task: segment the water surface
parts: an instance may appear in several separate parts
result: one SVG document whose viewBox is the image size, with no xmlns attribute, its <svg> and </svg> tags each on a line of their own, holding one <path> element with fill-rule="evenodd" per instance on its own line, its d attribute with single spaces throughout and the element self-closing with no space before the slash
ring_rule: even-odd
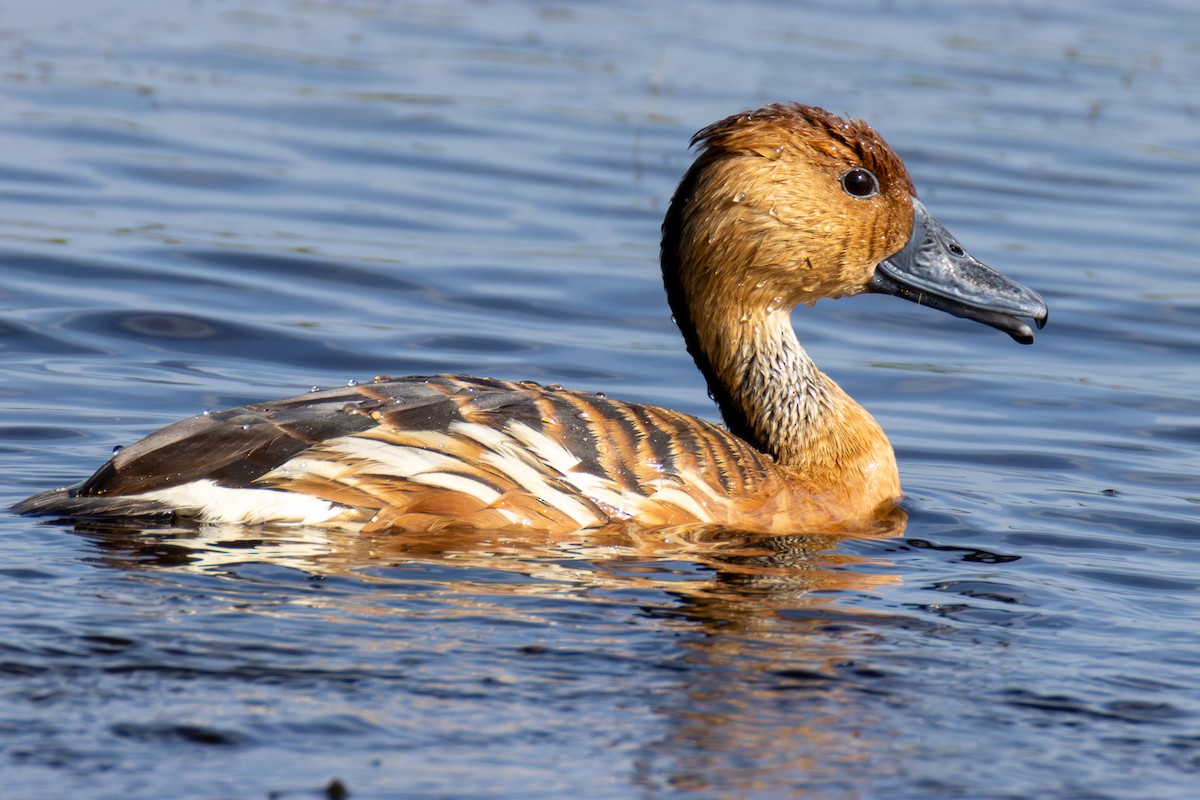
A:
<svg viewBox="0 0 1200 800">
<path fill-rule="evenodd" d="M 7 797 L 246 798 L 322 796 L 335 779 L 357 798 L 1191 797 L 1200 771 L 1200 524 L 1200 291 L 1196 287 L 1200 20 L 1187 3 L 995 4 L 620 3 L 104 3 L 56 0 L 9 13 L 0 34 L 0 447 L 3 503 L 84 477 L 117 446 L 198 411 L 389 374 L 460 372 L 555 382 L 713 417 L 715 412 L 668 316 L 656 269 L 658 226 L 697 127 L 762 102 L 795 99 L 865 118 L 903 155 L 926 204 L 975 254 L 1046 296 L 1052 323 L 1028 349 L 989 329 L 879 296 L 798 310 L 795 326 L 822 366 L 879 418 L 898 448 L 909 522 L 871 536 L 359 537 L 308 530 L 68 526 L 0 516 L 0 768 Z"/>
</svg>

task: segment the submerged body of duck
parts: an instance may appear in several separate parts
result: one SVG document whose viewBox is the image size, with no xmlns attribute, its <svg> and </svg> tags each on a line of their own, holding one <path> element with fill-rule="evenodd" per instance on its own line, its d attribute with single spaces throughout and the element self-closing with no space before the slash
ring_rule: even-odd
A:
<svg viewBox="0 0 1200 800">
<path fill-rule="evenodd" d="M 669 410 L 554 387 L 459 376 L 380 378 L 369 383 L 193 417 L 165 428 L 119 452 L 83 484 L 30 497 L 15 508 L 21 513 L 82 517 L 177 515 L 211 521 L 361 525 L 366 531 L 522 528 L 561 532 L 627 521 L 649 526 L 715 522 L 747 529 L 791 530 L 883 514 L 901 497 L 891 444 L 873 418 L 815 366 L 790 328 L 790 311 L 797 305 L 870 291 L 888 293 L 991 325 L 1028 344 L 1034 337 L 1020 315 L 1044 324 L 1048 310 L 1039 296 L 973 259 L 919 202 L 902 162 L 870 127 L 815 108 L 787 103 L 728 117 L 695 135 L 703 149 L 679 185 L 663 225 L 662 270 L 671 308 L 728 428 Z"/>
</svg>

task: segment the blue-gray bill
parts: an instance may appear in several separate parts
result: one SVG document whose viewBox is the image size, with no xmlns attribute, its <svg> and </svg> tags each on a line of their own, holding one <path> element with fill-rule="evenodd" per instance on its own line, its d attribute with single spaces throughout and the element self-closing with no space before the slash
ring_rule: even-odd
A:
<svg viewBox="0 0 1200 800">
<path fill-rule="evenodd" d="M 870 291 L 893 295 L 997 328 L 1024 345 L 1034 341 L 1033 330 L 1018 317 L 1031 318 L 1040 330 L 1048 320 L 1048 309 L 1043 299 L 1034 291 L 1017 283 L 972 257 L 942 225 L 930 215 L 921 202 L 913 197 L 914 217 L 913 230 L 904 248 L 877 266 L 870 285 Z"/>
</svg>

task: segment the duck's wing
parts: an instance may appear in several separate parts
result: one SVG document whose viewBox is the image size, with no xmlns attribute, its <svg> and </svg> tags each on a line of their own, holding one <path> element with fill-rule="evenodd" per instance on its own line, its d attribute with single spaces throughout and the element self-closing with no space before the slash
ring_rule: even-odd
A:
<svg viewBox="0 0 1200 800">
<path fill-rule="evenodd" d="M 550 387 L 478 378 L 439 376 L 377 381 L 198 416 L 175 423 L 122 450 L 81 485 L 31 497 L 14 508 L 20 513 L 72 516 L 129 516 L 172 514 L 229 522 L 358 522 L 370 529 L 464 527 L 575 530 L 633 517 L 647 525 L 724 519 L 732 497 L 753 504 L 756 493 L 774 479 L 775 466 L 744 442 L 703 420 L 663 409 Z"/>
<path fill-rule="evenodd" d="M 49 491 L 30 497 L 13 508 L 17 513 L 74 516 L 136 516 L 169 513 L 174 510 L 169 502 L 155 494 L 205 481 L 227 488 L 252 488 L 254 481 L 296 454 L 329 439 L 352 434 L 374 426 L 375 422 L 350 410 L 364 399 L 353 387 L 307 393 L 302 396 L 199 415 L 171 424 L 120 450 L 88 479 L 73 487 Z"/>
</svg>

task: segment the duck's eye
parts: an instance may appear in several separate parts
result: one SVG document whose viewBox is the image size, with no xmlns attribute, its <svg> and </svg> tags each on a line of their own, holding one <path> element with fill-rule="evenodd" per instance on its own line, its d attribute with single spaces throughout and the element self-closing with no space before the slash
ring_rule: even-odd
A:
<svg viewBox="0 0 1200 800">
<path fill-rule="evenodd" d="M 844 191 L 852 197 L 861 198 L 866 198 L 879 194 L 879 184 L 875 175 L 870 171 L 860 166 L 849 170 L 841 176 L 840 181 Z"/>
</svg>

